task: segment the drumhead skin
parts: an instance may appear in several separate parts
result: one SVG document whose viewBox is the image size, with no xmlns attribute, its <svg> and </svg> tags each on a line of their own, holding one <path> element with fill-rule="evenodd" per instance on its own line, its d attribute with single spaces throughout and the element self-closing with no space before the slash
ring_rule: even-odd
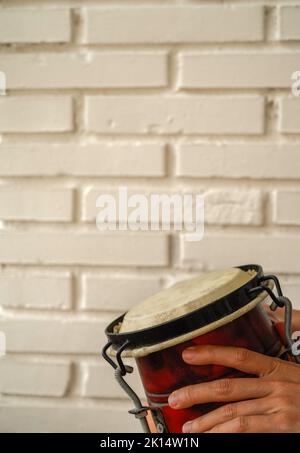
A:
<svg viewBox="0 0 300 453">
<path fill-rule="evenodd" d="M 253 271 L 246 272 L 238 268 L 230 268 L 219 271 L 209 272 L 192 279 L 185 280 L 177 283 L 171 287 L 156 294 L 134 307 L 125 315 L 120 329 L 120 333 L 130 332 L 143 329 L 161 324 L 177 318 L 207 305 L 231 293 L 245 284 L 253 277 Z"/>
</svg>

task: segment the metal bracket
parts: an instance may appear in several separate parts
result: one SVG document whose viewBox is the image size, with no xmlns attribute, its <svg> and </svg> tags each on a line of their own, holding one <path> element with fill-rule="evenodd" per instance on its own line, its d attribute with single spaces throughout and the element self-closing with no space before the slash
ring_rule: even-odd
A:
<svg viewBox="0 0 300 453">
<path fill-rule="evenodd" d="M 290 352 L 293 356 L 296 362 L 296 363 L 300 364 L 300 356 L 294 355 L 292 349 L 294 342 L 292 339 L 292 312 L 293 310 L 291 301 L 286 297 L 283 294 L 280 283 L 277 277 L 273 275 L 266 275 L 259 278 L 260 283 L 271 280 L 275 283 L 277 294 L 275 294 L 271 288 L 267 286 L 262 285 L 255 288 L 250 289 L 249 292 L 250 293 L 266 291 L 272 300 L 272 303 L 270 307 L 271 311 L 276 311 L 277 307 L 285 308 L 284 321 L 284 327 L 285 339 L 288 349 L 284 352 Z"/>
<path fill-rule="evenodd" d="M 128 345 L 128 342 L 126 342 L 120 347 L 116 353 L 116 357 L 117 363 L 115 363 L 107 353 L 108 350 L 112 344 L 112 342 L 108 342 L 104 347 L 102 351 L 102 355 L 105 360 L 114 368 L 115 372 L 115 377 L 118 383 L 121 387 L 126 393 L 133 402 L 135 407 L 129 411 L 130 414 L 134 414 L 137 419 L 139 419 L 142 426 L 143 431 L 146 433 L 150 433 L 149 425 L 146 418 L 150 408 L 142 405 L 140 398 L 138 396 L 124 379 L 127 373 L 133 373 L 133 368 L 124 364 L 121 354 L 125 350 Z"/>
</svg>

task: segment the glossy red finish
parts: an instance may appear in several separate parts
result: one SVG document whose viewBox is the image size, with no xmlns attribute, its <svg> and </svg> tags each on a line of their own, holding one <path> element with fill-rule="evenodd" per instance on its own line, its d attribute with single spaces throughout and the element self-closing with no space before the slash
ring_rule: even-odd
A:
<svg viewBox="0 0 300 453">
<path fill-rule="evenodd" d="M 181 433 L 183 424 L 216 408 L 217 404 L 198 405 L 184 410 L 173 410 L 168 405 L 168 396 L 171 392 L 184 386 L 224 378 L 246 377 L 246 375 L 236 370 L 217 365 L 201 366 L 187 365 L 182 358 L 182 351 L 188 347 L 198 345 L 222 345 L 242 347 L 271 356 L 277 356 L 283 348 L 283 344 L 281 338 L 272 322 L 261 307 L 257 306 L 248 313 L 220 328 L 191 340 L 137 359 L 138 368 L 148 400 L 149 404 L 162 403 L 161 410 L 169 432 Z"/>
</svg>

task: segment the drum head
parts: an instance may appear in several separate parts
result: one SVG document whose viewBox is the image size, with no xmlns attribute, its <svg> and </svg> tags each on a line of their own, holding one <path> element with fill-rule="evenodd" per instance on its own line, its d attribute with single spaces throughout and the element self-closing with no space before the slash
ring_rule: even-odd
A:
<svg viewBox="0 0 300 453">
<path fill-rule="evenodd" d="M 134 307 L 125 315 L 120 329 L 120 333 L 135 331 L 159 325 L 187 314 L 210 304 L 215 301 L 224 297 L 241 287 L 251 280 L 256 273 L 255 269 L 246 271 L 239 268 L 229 268 L 219 271 L 209 272 L 192 279 L 185 280 L 177 283 L 171 287 L 156 294 Z"/>
<path fill-rule="evenodd" d="M 205 273 L 195 278 L 179 282 L 171 287 L 156 294 L 137 305 L 111 323 L 105 330 L 113 355 L 117 351 L 124 356 L 140 357 L 170 347 L 211 331 L 231 322 L 247 313 L 266 298 L 268 292 L 263 288 L 272 289 L 273 281 L 265 281 L 262 267 L 258 265 L 243 265 L 243 266 Z"/>
</svg>

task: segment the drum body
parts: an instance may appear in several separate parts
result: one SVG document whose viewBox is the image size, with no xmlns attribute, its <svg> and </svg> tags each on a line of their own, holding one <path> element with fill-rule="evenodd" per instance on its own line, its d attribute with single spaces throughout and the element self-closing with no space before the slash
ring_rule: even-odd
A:
<svg viewBox="0 0 300 453">
<path fill-rule="evenodd" d="M 225 378 L 234 378 L 248 376 L 240 372 L 219 365 L 198 366 L 186 364 L 182 358 L 182 351 L 191 346 L 220 345 L 233 346 L 245 348 L 270 356 L 279 356 L 284 348 L 278 333 L 274 325 L 266 314 L 264 309 L 259 305 L 241 317 L 215 330 L 182 343 L 136 359 L 138 367 L 149 405 L 157 410 L 156 417 L 165 423 L 169 432 L 181 433 L 183 424 L 215 409 L 219 404 L 205 404 L 194 406 L 188 409 L 176 410 L 168 406 L 168 396 L 175 390 L 190 385 Z"/>
<path fill-rule="evenodd" d="M 147 413 L 151 412 L 158 432 L 181 433 L 183 424 L 213 410 L 222 404 L 203 404 L 180 410 L 172 409 L 168 404 L 168 397 L 175 390 L 195 384 L 227 378 L 250 377 L 239 371 L 218 365 L 189 365 L 182 359 L 182 353 L 187 347 L 217 345 L 245 348 L 268 356 L 277 357 L 287 360 L 291 358 L 286 351 L 292 349 L 291 328 L 291 302 L 283 296 L 278 277 L 264 274 L 260 265 L 246 265 L 204 274 L 192 279 L 180 282 L 156 294 L 136 306 L 110 324 L 106 330 L 108 342 L 103 349 L 103 356 L 115 370 L 116 379 L 132 400 L 136 407 L 130 412 L 140 419 L 145 431 L 150 431 L 146 419 Z M 122 362 L 125 357 L 135 358 L 148 403 L 145 407 L 124 378 L 133 369 Z M 286 314 L 283 339 L 262 305 L 268 298 L 273 310 L 278 306 L 285 306 Z"/>
</svg>

